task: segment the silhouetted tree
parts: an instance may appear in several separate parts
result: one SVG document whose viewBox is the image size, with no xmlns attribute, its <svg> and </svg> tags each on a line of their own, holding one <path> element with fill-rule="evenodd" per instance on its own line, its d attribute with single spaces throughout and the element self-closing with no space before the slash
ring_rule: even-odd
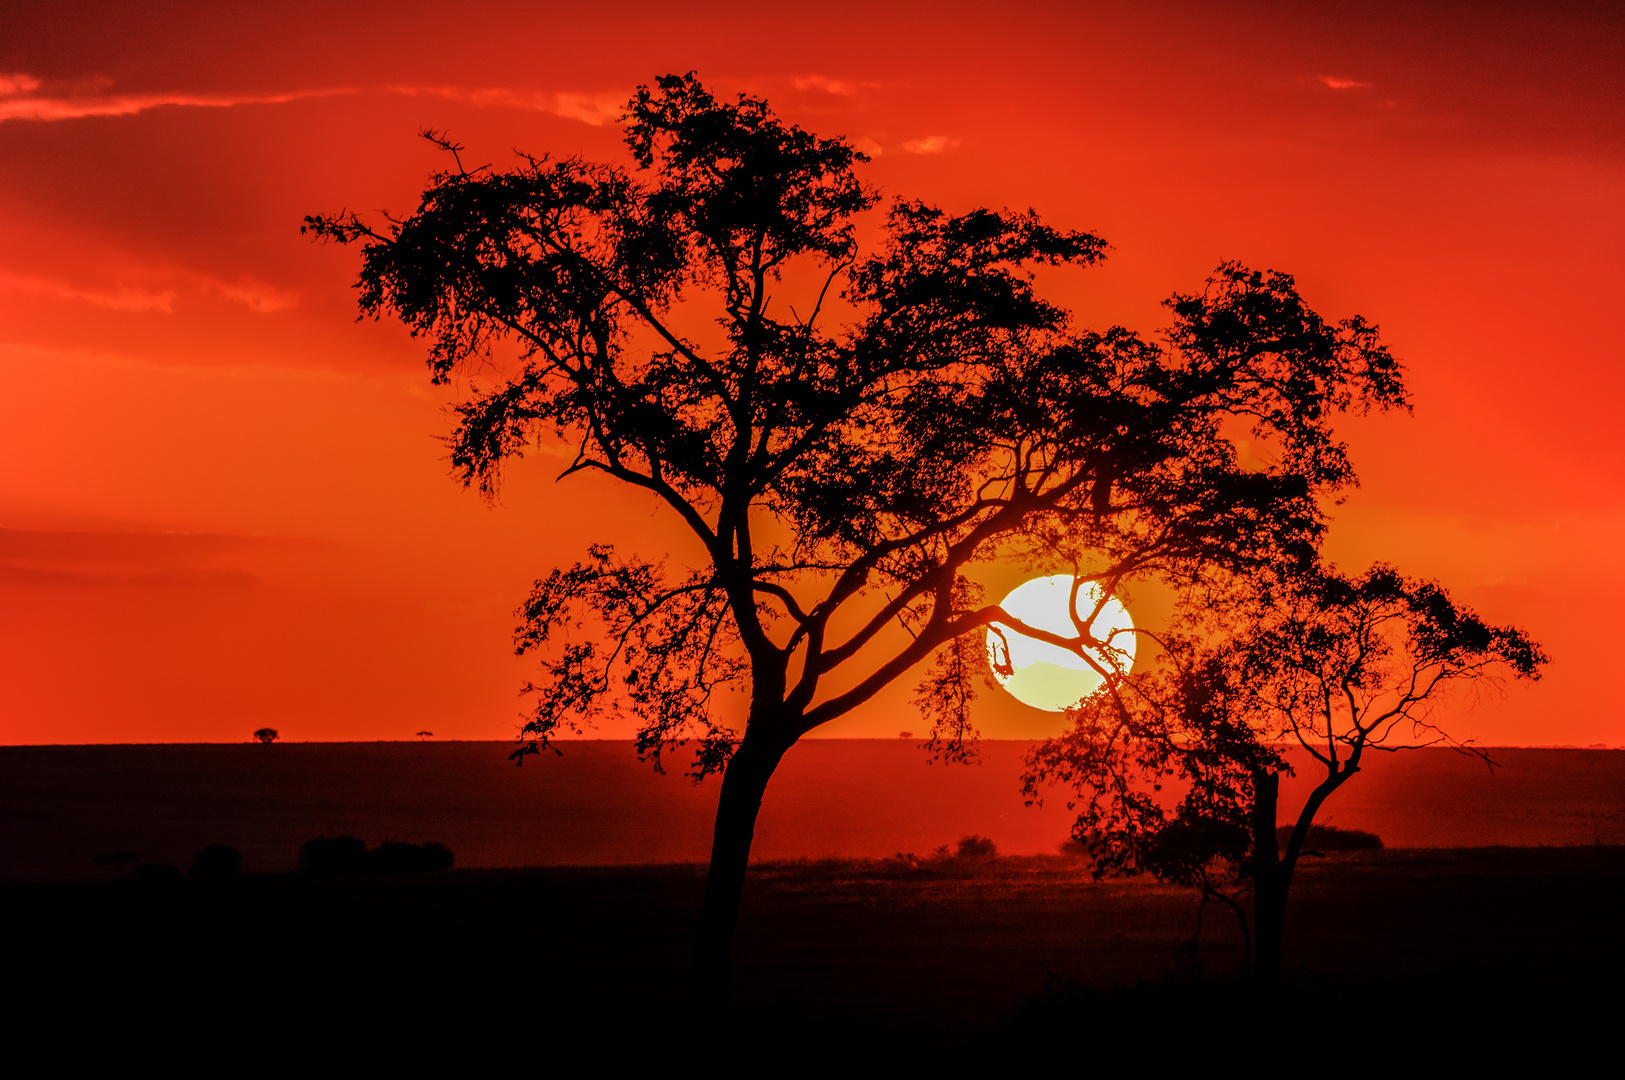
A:
<svg viewBox="0 0 1625 1080">
<path fill-rule="evenodd" d="M 997 856 L 997 845 L 992 839 L 974 833 L 961 838 L 957 843 L 955 849 L 955 856 L 962 859 L 990 859 Z"/>
<path fill-rule="evenodd" d="M 276 729 L 265 727 L 255 731 L 253 737 L 264 745 L 269 745 L 279 738 L 279 733 Z"/>
<path fill-rule="evenodd" d="M 115 851 L 100 853 L 92 857 L 92 861 L 98 865 L 111 867 L 122 875 L 128 871 L 131 866 L 139 862 L 139 856 L 134 853 L 124 850 L 115 850 Z"/>
<path fill-rule="evenodd" d="M 203 879 L 225 879 L 238 877 L 243 856 L 235 849 L 225 844 L 212 844 L 197 853 L 189 873 L 191 877 Z"/>
<path fill-rule="evenodd" d="M 762 793 L 784 753 L 809 731 L 846 713 L 935 656 L 918 695 L 935 753 L 964 757 L 975 735 L 967 710 L 985 666 L 979 632 L 992 622 L 1070 647 L 1111 675 L 1113 648 L 1087 634 L 1094 612 L 1078 612 L 1075 639 L 1033 630 L 983 600 L 963 571 L 974 562 L 1007 557 L 1069 568 L 1110 596 L 1132 576 L 1189 581 L 1208 571 L 1308 557 L 1322 528 L 1320 499 L 1353 479 L 1329 421 L 1339 410 L 1404 404 L 1398 365 L 1361 319 L 1328 324 L 1305 305 L 1288 276 L 1223 265 L 1202 292 L 1170 300 L 1174 323 L 1163 345 L 1122 329 L 1086 332 L 1033 289 L 1033 267 L 1090 267 L 1107 247 L 1096 235 L 1046 226 L 1035 213 L 976 209 L 959 215 L 903 198 L 860 231 L 879 197 L 854 174 L 864 155 L 781 122 L 757 99 L 717 100 L 690 74 L 640 89 L 628 105 L 626 138 L 638 171 L 580 160 L 524 157 L 512 171 L 464 167 L 457 145 L 430 131 L 453 165 L 432 177 L 415 214 L 374 227 L 351 213 L 305 220 L 318 237 L 362 245 L 361 310 L 399 318 L 427 343 L 433 382 L 486 366 L 495 382 L 462 401 L 449 448 L 457 477 L 492 497 L 503 465 L 541 439 L 565 440 L 575 456 L 562 475 L 594 470 L 654 496 L 699 542 L 701 566 L 678 570 L 603 545 L 539 581 L 523 609 L 516 647 L 544 656 L 518 761 L 607 710 L 626 708 L 642 721 L 637 746 L 659 769 L 662 752 L 695 741 L 694 776 L 724 773 L 696 945 L 693 992 L 702 1001 L 723 998 L 738 904 Z M 1228 434 L 1249 429 L 1275 451 L 1268 465 L 1243 467 Z M 732 687 L 749 703 L 741 730 L 717 693 Z"/>
<path fill-rule="evenodd" d="M 339 876 L 366 873 L 368 853 L 365 841 L 349 836 L 341 836 L 336 838 L 320 837 L 310 840 L 301 846 L 299 854 L 299 872 L 312 876 Z"/>
<path fill-rule="evenodd" d="M 1374 833 L 1356 829 L 1346 829 L 1326 824 L 1313 824 L 1304 838 L 1302 856 L 1321 855 L 1329 852 L 1372 851 L 1383 849 L 1384 845 L 1380 837 Z M 1294 830 L 1292 825 L 1277 826 L 1277 848 L 1286 847 Z"/>
<path fill-rule="evenodd" d="M 442 843 L 434 842 L 419 844 L 387 840 L 369 851 L 365 842 L 349 835 L 335 838 L 319 837 L 301 845 L 299 860 L 301 872 L 313 876 L 350 876 L 364 874 L 383 874 L 437 872 L 451 869 L 455 860 L 454 853 Z"/>
<path fill-rule="evenodd" d="M 450 869 L 454 863 L 454 853 L 442 844 L 433 842 L 421 844 L 385 841 L 367 855 L 367 868 L 373 873 L 390 873 L 438 872 Z"/>
<path fill-rule="evenodd" d="M 137 863 L 131 869 L 132 876 L 138 880 L 149 882 L 168 882 L 180 880 L 182 876 L 179 868 L 171 864 Z"/>
<path fill-rule="evenodd" d="M 1381 564 L 1357 578 L 1319 570 L 1283 578 L 1251 577 L 1198 595 L 1182 619 L 1184 634 L 1165 638 L 1163 662 L 1108 684 L 1072 711 L 1070 731 L 1029 751 L 1024 788 L 1033 799 L 1051 782 L 1077 792 L 1067 806 L 1081 810 L 1073 833 L 1095 859 L 1095 873 L 1144 872 L 1201 890 L 1203 902 L 1221 901 L 1239 918 L 1250 965 L 1265 986 L 1278 982 L 1287 898 L 1295 869 L 1315 832 L 1314 819 L 1330 795 L 1360 771 L 1365 754 L 1443 744 L 1488 759 L 1485 751 L 1436 727 L 1426 709 L 1445 687 L 1505 673 L 1535 680 L 1547 658 L 1525 632 L 1487 624 L 1434 583 L 1409 580 Z M 1292 772 L 1283 751 L 1298 746 L 1311 758 L 1319 781 L 1285 827 L 1278 827 L 1280 776 Z M 1171 807 L 1167 791 L 1186 791 Z"/>
</svg>

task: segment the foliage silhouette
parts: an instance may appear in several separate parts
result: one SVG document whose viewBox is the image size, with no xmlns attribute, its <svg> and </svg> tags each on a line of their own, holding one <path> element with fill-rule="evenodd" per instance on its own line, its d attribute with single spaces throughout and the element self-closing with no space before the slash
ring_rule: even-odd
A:
<svg viewBox="0 0 1625 1080">
<path fill-rule="evenodd" d="M 312 876 L 352 876 L 366 874 L 385 874 L 439 872 L 451 869 L 455 861 L 454 853 L 444 845 L 436 842 L 417 844 L 386 840 L 369 852 L 365 841 L 349 836 L 334 837 L 318 837 L 301 846 L 299 858 L 300 872 Z"/>
<path fill-rule="evenodd" d="M 148 882 L 167 882 L 180 880 L 182 876 L 178 867 L 168 864 L 144 863 L 138 863 L 131 868 L 131 874 L 135 879 Z"/>
<path fill-rule="evenodd" d="M 91 860 L 98 865 L 111 867 L 121 874 L 128 872 L 132 866 L 140 861 L 139 856 L 134 853 L 124 850 L 117 850 L 96 854 Z"/>
<path fill-rule="evenodd" d="M 243 856 L 235 848 L 222 844 L 214 844 L 205 848 L 194 856 L 194 862 L 189 871 L 190 877 L 198 879 L 227 879 L 239 876 Z"/>
<path fill-rule="evenodd" d="M 1076 638 L 1036 631 L 984 601 L 964 571 L 996 557 L 1066 568 L 1111 596 L 1132 577 L 1191 583 L 1208 573 L 1310 558 L 1323 525 L 1321 503 L 1354 478 L 1329 422 L 1342 410 L 1404 405 L 1399 365 L 1360 318 L 1329 324 L 1304 304 L 1289 276 L 1223 264 L 1202 291 L 1169 300 L 1173 322 L 1162 344 L 1120 328 L 1086 332 L 1034 288 L 1034 268 L 1086 268 L 1102 259 L 1107 245 L 1091 233 L 1049 227 L 1034 213 L 976 209 L 956 214 L 906 198 L 871 216 L 880 198 L 854 171 L 868 159 L 846 144 L 782 123 L 760 98 L 717 99 L 690 73 L 638 89 L 624 118 L 635 168 L 523 155 L 515 169 L 465 168 L 457 145 L 431 131 L 453 166 L 431 177 L 416 212 L 375 227 L 351 212 L 305 220 L 317 238 L 361 245 L 360 306 L 365 315 L 396 317 L 426 343 L 433 382 L 485 367 L 496 381 L 463 399 L 448 446 L 457 478 L 494 499 L 504 464 L 548 440 L 574 448 L 563 476 L 593 470 L 653 496 L 699 543 L 700 566 L 678 570 L 604 543 L 539 581 L 522 609 L 516 649 L 542 658 L 517 761 L 614 709 L 639 718 L 638 750 L 659 768 L 667 751 L 692 743 L 694 776 L 723 773 L 691 989 L 698 1000 L 724 999 L 733 933 L 757 812 L 778 761 L 802 737 L 928 663 L 917 697 L 935 754 L 962 759 L 974 749 L 969 707 L 986 669 L 980 636 L 991 623 L 1065 646 L 1111 675 L 1114 647 L 1089 635 L 1093 612 L 1075 612 Z M 1228 434 L 1239 425 L 1274 450 L 1267 465 L 1242 467 Z"/>
<path fill-rule="evenodd" d="M 253 737 L 257 740 L 266 745 L 270 745 L 279 738 L 279 732 L 273 728 L 266 727 L 257 730 L 253 733 Z"/>
<path fill-rule="evenodd" d="M 997 846 L 992 839 L 977 834 L 973 834 L 960 838 L 955 847 L 955 857 L 962 859 L 990 859 L 997 856 Z"/>
<path fill-rule="evenodd" d="M 1073 833 L 1095 859 L 1095 873 L 1143 872 L 1200 890 L 1203 900 L 1223 903 L 1238 917 L 1254 974 L 1266 987 L 1279 981 L 1286 904 L 1296 865 L 1312 842 L 1380 848 L 1377 837 L 1317 827 L 1313 820 L 1329 796 L 1361 770 L 1364 754 L 1443 744 L 1489 760 L 1484 750 L 1452 737 L 1433 723 L 1427 708 L 1452 684 L 1477 682 L 1501 671 L 1536 680 L 1547 657 L 1523 631 L 1487 624 L 1433 583 L 1408 579 L 1380 564 L 1357 578 L 1318 568 L 1282 577 L 1249 576 L 1195 595 L 1180 621 L 1184 633 L 1163 639 L 1163 662 L 1111 682 L 1072 711 L 1069 732 L 1029 750 L 1024 784 L 1031 801 L 1051 782 L 1076 792 L 1067 806 L 1080 811 Z M 1278 826 L 1279 776 L 1293 772 L 1283 752 L 1291 745 L 1308 753 L 1321 779 L 1284 828 Z M 1185 790 L 1170 808 L 1168 788 Z"/>
<path fill-rule="evenodd" d="M 1313 824 L 1305 835 L 1303 855 L 1317 855 L 1330 852 L 1365 851 L 1383 850 L 1384 845 L 1380 837 L 1368 831 L 1353 829 L 1345 829 L 1330 825 Z M 1277 847 L 1284 848 L 1288 843 L 1293 831 L 1293 825 L 1279 826 L 1276 831 Z"/>
<path fill-rule="evenodd" d="M 433 842 L 420 844 L 386 841 L 368 853 L 367 866 L 372 873 L 400 873 L 437 872 L 451 869 L 455 861 L 453 852 L 442 844 Z"/>
<path fill-rule="evenodd" d="M 302 874 L 313 876 L 341 876 L 365 873 L 367 869 L 367 847 L 365 841 L 349 836 L 334 837 L 319 837 L 306 842 L 301 846 L 299 854 L 299 869 Z"/>
</svg>

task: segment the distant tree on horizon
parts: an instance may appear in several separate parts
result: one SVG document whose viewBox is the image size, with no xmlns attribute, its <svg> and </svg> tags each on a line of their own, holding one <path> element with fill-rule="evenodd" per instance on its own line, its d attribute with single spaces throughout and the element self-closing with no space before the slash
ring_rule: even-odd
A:
<svg viewBox="0 0 1625 1080">
<path fill-rule="evenodd" d="M 206 879 L 219 880 L 239 877 L 243 855 L 231 846 L 217 843 L 208 846 L 194 855 L 194 862 L 188 873 L 193 879 Z"/>
<path fill-rule="evenodd" d="M 146 882 L 167 882 L 180 881 L 182 874 L 178 867 L 171 864 L 145 863 L 136 863 L 131 869 L 131 874 L 135 879 Z"/>
<path fill-rule="evenodd" d="M 411 843 L 386 840 L 370 851 L 363 840 L 347 835 L 336 837 L 317 837 L 302 845 L 299 854 L 300 873 L 315 877 L 337 877 L 370 874 L 423 873 L 447 871 L 455 865 L 455 855 L 449 848 L 439 842 Z"/>
<path fill-rule="evenodd" d="M 273 728 L 265 727 L 255 731 L 252 736 L 264 745 L 270 745 L 279 738 L 279 732 Z"/>
<path fill-rule="evenodd" d="M 318 837 L 304 843 L 299 850 L 298 863 L 300 873 L 315 877 L 343 876 L 364 873 L 366 869 L 368 850 L 365 841 L 346 835 L 336 837 Z"/>
<path fill-rule="evenodd" d="M 125 850 L 117 850 L 96 854 L 91 860 L 98 865 L 109 867 L 122 875 L 126 874 L 133 865 L 140 862 L 139 856 L 132 852 Z"/>
<path fill-rule="evenodd" d="M 1173 323 L 1160 343 L 1122 328 L 1085 331 L 1034 287 L 1036 268 L 1068 273 L 1099 263 L 1108 245 L 1093 233 L 1049 227 L 1033 211 L 947 210 L 904 198 L 873 214 L 881 198 L 855 172 L 867 159 L 848 144 L 783 124 L 761 99 L 717 99 L 690 73 L 640 88 L 626 108 L 626 140 L 636 168 L 524 155 L 511 171 L 465 167 L 458 145 L 431 131 L 451 165 L 431 178 L 415 213 L 374 226 L 351 213 L 305 219 L 318 238 L 361 245 L 360 309 L 397 318 L 427 343 L 433 383 L 476 368 L 490 376 L 459 405 L 450 458 L 458 479 L 494 499 L 504 465 L 545 439 L 571 448 L 564 476 L 594 471 L 649 495 L 691 534 L 703 556 L 692 568 L 604 544 L 542 578 L 523 607 L 516 649 L 543 657 L 517 762 L 613 708 L 639 717 L 638 750 L 659 768 L 665 754 L 692 745 L 694 777 L 723 773 L 690 989 L 698 1003 L 725 1001 L 733 936 L 758 810 L 781 757 L 802 738 L 927 664 L 917 695 L 932 753 L 955 760 L 974 750 L 970 704 L 988 671 L 982 639 L 991 623 L 1075 651 L 1109 681 L 1122 673 L 1114 644 L 1091 635 L 1095 614 L 1127 581 L 1157 579 L 1188 589 L 1218 568 L 1234 572 L 1311 557 L 1324 525 L 1322 503 L 1355 479 L 1330 422 L 1339 412 L 1404 405 L 1399 365 L 1360 318 L 1329 324 L 1303 302 L 1290 276 L 1223 264 L 1200 291 L 1169 300 Z M 995 558 L 1064 569 L 1074 575 L 1074 637 L 1033 628 L 985 601 L 966 571 Z M 1239 429 L 1273 450 L 1268 462 L 1242 464 L 1232 438 Z M 742 730 L 722 702 L 730 690 L 749 703 Z M 1083 586 L 1099 583 L 1096 609 L 1078 611 Z"/>
<path fill-rule="evenodd" d="M 1341 828 L 1333 825 L 1316 823 L 1309 828 L 1302 842 L 1304 856 L 1321 856 L 1328 852 L 1373 851 L 1384 849 L 1384 843 L 1379 835 L 1365 830 Z M 1277 848 L 1286 848 L 1295 830 L 1295 823 L 1276 827 Z"/>
<path fill-rule="evenodd" d="M 997 845 L 992 839 L 978 834 L 972 834 L 963 837 L 956 843 L 954 853 L 956 858 L 981 860 L 990 859 L 997 856 Z"/>
<path fill-rule="evenodd" d="M 408 873 L 441 872 L 451 869 L 455 862 L 454 853 L 444 845 L 436 842 L 417 844 L 386 840 L 368 853 L 367 862 L 368 871 L 374 873 Z"/>
</svg>

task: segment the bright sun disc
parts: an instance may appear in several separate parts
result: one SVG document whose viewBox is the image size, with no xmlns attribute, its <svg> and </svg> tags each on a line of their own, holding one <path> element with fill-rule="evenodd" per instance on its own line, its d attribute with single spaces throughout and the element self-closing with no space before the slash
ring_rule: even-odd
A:
<svg viewBox="0 0 1625 1080">
<path fill-rule="evenodd" d="M 990 628 L 986 638 L 990 663 L 1001 686 L 1023 703 L 1045 711 L 1062 712 L 1094 692 L 1103 679 L 1083 658 L 1059 646 L 1029 638 L 1007 627 L 1001 634 Z M 1000 604 L 1006 612 L 1030 626 L 1070 638 L 1078 636 L 1069 608 L 1073 576 L 1064 574 L 1030 580 L 1011 591 Z M 1132 666 L 1136 646 L 1130 615 L 1116 597 L 1107 600 L 1090 629 L 1097 641 L 1109 638 L 1115 651 L 1114 662 L 1125 674 Z M 1086 581 L 1078 591 L 1078 612 L 1086 616 L 1102 595 L 1098 584 Z M 1007 648 L 1009 675 L 999 670 Z"/>
</svg>

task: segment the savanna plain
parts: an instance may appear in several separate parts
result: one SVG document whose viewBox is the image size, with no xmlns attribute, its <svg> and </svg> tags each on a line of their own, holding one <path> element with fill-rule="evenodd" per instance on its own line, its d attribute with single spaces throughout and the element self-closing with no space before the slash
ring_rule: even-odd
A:
<svg viewBox="0 0 1625 1080">
<path fill-rule="evenodd" d="M 756 1053 L 798 1043 L 797 1062 L 854 1052 L 902 1059 L 1054 1052 L 1087 1044 L 1101 1061 L 1231 1044 L 1248 1032 L 1275 1050 L 1341 1040 L 1340 1055 L 1365 1058 L 1396 1039 L 1417 1041 L 1415 1054 L 1486 1054 L 1552 1039 L 1569 1048 L 1603 1036 L 1617 1016 L 1625 934 L 1619 918 L 1625 851 L 1611 836 L 1618 816 L 1618 751 L 1512 751 L 1500 788 L 1442 755 L 1376 786 L 1404 836 L 1402 781 L 1422 818 L 1429 789 L 1461 803 L 1462 784 L 1486 791 L 1485 803 L 1541 787 L 1548 799 L 1478 826 L 1570 837 L 1562 846 L 1399 847 L 1327 854 L 1301 867 L 1288 920 L 1288 987 L 1266 1002 L 1244 989 L 1240 936 L 1229 913 L 1210 905 L 1198 930 L 1194 895 L 1140 878 L 1096 880 L 1086 859 L 1044 845 L 1065 814 L 1024 808 L 1006 779 L 1020 746 L 993 744 L 983 769 L 930 770 L 910 747 L 858 741 L 809 748 L 807 768 L 784 779 L 784 820 L 764 819 L 766 850 L 780 855 L 817 834 L 816 772 L 838 766 L 869 795 L 851 810 L 871 820 L 835 824 L 855 851 L 914 835 L 909 813 L 952 801 L 1020 854 L 988 855 L 954 842 L 886 855 L 768 858 L 752 866 L 739 929 L 733 1012 L 693 1028 L 681 1005 L 705 867 L 685 853 L 708 796 L 679 777 L 637 776 L 618 812 L 582 803 L 585 786 L 637 768 L 624 744 L 588 745 L 543 769 L 486 773 L 496 745 L 353 744 L 332 746 L 7 748 L 0 756 L 7 779 L 4 914 L 12 933 L 8 964 L 20 1024 L 82 1031 L 88 1041 L 197 1041 L 252 1026 L 285 1051 L 340 1031 L 368 1053 L 431 1053 L 528 1030 L 561 1040 L 600 1039 L 610 1056 L 666 1053 L 696 1036 Z M 285 837 L 344 830 L 377 842 L 448 840 L 463 853 L 451 871 L 314 875 L 293 870 Z M 236 841 L 247 854 L 240 876 L 139 875 L 93 861 L 92 847 L 135 840 L 161 856 L 203 841 Z M 520 820 L 573 833 L 598 865 L 493 866 L 526 858 L 514 835 Z M 668 834 L 670 861 L 636 862 L 643 833 Z M 1349 826 L 1381 824 L 1381 806 L 1352 806 Z M 266 782 L 244 797 L 240 770 L 257 770 Z M 1588 821 L 1596 842 L 1573 843 L 1577 819 Z M 307 778 L 296 791 L 275 783 L 281 770 Z"/>
</svg>

